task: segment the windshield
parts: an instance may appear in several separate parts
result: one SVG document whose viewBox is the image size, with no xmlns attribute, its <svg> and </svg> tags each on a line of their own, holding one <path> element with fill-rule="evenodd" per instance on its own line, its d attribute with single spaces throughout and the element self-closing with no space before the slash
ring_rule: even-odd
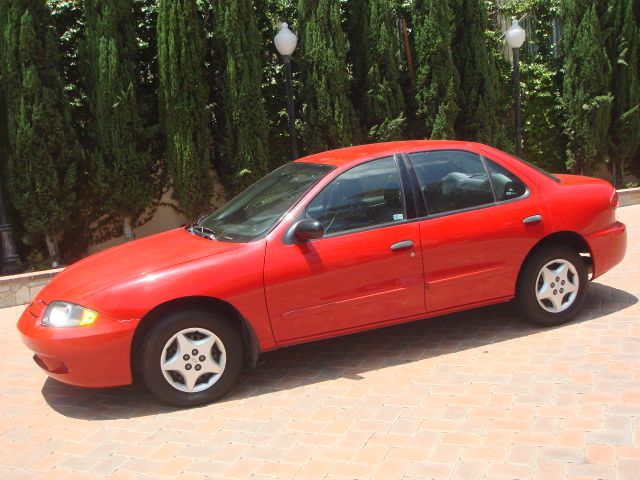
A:
<svg viewBox="0 0 640 480">
<path fill-rule="evenodd" d="M 326 165 L 295 162 L 286 164 L 270 173 L 238 195 L 217 211 L 201 219 L 197 224 L 197 228 L 192 227 L 190 231 L 212 237 L 219 241 L 244 242 L 252 240 L 268 232 L 289 209 L 315 184 L 330 171 L 333 167 Z"/>
</svg>

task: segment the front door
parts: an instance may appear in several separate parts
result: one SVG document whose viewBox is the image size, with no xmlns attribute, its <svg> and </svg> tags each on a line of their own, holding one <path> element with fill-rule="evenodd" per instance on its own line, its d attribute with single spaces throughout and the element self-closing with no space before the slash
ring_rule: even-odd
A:
<svg viewBox="0 0 640 480">
<path fill-rule="evenodd" d="M 267 305 L 275 337 L 278 342 L 316 336 L 419 314 L 425 312 L 423 267 L 421 255 L 419 222 L 407 222 L 403 193 L 395 159 L 387 157 L 359 165 L 338 176 L 309 203 L 302 215 L 321 221 L 326 231 L 323 238 L 303 243 L 287 243 L 281 238 L 273 238 L 268 242 L 265 261 L 265 288 Z"/>
</svg>

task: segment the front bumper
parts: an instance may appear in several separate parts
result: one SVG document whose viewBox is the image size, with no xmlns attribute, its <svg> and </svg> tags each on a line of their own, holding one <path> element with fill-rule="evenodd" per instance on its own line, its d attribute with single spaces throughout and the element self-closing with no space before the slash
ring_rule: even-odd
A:
<svg viewBox="0 0 640 480">
<path fill-rule="evenodd" d="M 609 227 L 605 229 L 586 236 L 586 240 L 591 250 L 594 271 L 592 278 L 595 278 L 610 270 L 622 261 L 626 252 L 627 240 L 626 228 L 624 224 L 620 222 L 616 222 Z"/>
<path fill-rule="evenodd" d="M 46 305 L 41 300 L 35 300 L 25 311 L 20 318 L 17 325 L 24 343 L 34 354 L 34 360 L 51 377 L 68 384 L 84 387 L 110 387 L 130 384 L 132 380 L 130 360 L 131 342 L 137 321 L 118 321 L 101 315 L 93 325 L 81 327 L 55 328 L 41 326 L 41 319 Z"/>
</svg>

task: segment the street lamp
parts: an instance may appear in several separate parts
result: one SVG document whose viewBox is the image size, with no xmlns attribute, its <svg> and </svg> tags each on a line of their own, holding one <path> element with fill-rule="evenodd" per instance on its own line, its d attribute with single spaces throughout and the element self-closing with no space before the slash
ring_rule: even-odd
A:
<svg viewBox="0 0 640 480">
<path fill-rule="evenodd" d="M 285 71 L 285 75 L 287 102 L 287 108 L 289 128 L 291 143 L 292 157 L 294 160 L 298 158 L 298 154 L 295 125 L 295 117 L 293 99 L 292 83 L 291 62 L 291 57 L 297 45 L 297 37 L 288 27 L 288 23 L 281 23 L 279 32 L 275 35 L 274 40 L 275 46 L 277 50 L 283 57 Z"/>
<path fill-rule="evenodd" d="M 522 157 L 521 125 L 521 105 L 520 92 L 519 69 L 519 49 L 525 41 L 525 30 L 518 25 L 518 20 L 513 19 L 512 24 L 507 31 L 505 36 L 508 46 L 512 49 L 514 62 L 514 68 L 513 73 L 515 92 L 515 119 L 516 141 L 516 154 L 518 157 Z"/>
</svg>

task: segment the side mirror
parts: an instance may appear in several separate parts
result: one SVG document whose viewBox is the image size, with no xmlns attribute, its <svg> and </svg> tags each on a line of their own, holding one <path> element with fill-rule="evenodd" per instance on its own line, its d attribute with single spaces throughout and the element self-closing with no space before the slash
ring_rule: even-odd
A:
<svg viewBox="0 0 640 480">
<path fill-rule="evenodd" d="M 294 239 L 300 242 L 304 242 L 315 239 L 322 238 L 324 234 L 324 228 L 320 222 L 316 220 L 310 219 L 303 219 L 296 223 L 293 229 L 293 235 Z"/>
</svg>

